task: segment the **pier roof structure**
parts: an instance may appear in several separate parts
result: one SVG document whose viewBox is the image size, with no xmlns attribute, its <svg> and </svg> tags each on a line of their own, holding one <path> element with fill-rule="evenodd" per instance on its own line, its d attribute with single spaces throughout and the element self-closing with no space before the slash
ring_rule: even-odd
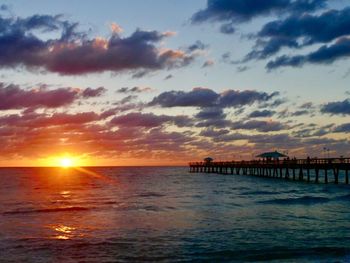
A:
<svg viewBox="0 0 350 263">
<path fill-rule="evenodd" d="M 285 157 L 289 157 L 288 156 L 283 154 L 276 151 L 272 152 L 266 152 L 258 155 L 255 157 L 265 158 L 272 159 L 276 159 Z"/>
</svg>

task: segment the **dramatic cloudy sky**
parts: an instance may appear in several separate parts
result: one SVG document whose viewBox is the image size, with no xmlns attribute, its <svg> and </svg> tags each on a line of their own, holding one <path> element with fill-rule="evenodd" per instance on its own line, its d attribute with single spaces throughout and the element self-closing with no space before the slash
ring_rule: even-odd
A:
<svg viewBox="0 0 350 263">
<path fill-rule="evenodd" d="M 83 165 L 154 165 L 181 164 L 211 156 L 218 160 L 247 159 L 263 151 L 276 150 L 287 153 L 292 157 L 350 155 L 350 4 L 348 0 L 177 0 L 35 1 L 16 0 L 0 2 L 0 134 L 1 138 L 0 165 L 53 165 L 54 157 L 71 156 Z"/>
</svg>

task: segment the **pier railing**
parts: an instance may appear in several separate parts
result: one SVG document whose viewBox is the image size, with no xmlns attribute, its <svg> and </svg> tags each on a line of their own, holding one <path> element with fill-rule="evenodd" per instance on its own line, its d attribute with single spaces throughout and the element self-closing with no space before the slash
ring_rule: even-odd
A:
<svg viewBox="0 0 350 263">
<path fill-rule="evenodd" d="M 189 164 L 190 166 L 197 165 L 201 165 L 199 166 L 205 165 L 209 166 L 218 165 L 239 165 L 239 164 L 243 165 L 247 165 L 251 164 L 255 165 L 262 164 L 276 164 L 274 165 L 283 164 L 297 164 L 301 165 L 310 164 L 350 164 L 350 158 L 345 158 L 339 157 L 341 158 L 315 158 L 299 159 L 295 159 L 273 160 L 257 160 L 243 161 L 245 160 L 239 161 L 232 161 L 210 162 L 190 162 Z"/>
<path fill-rule="evenodd" d="M 289 179 L 290 177 L 294 180 L 299 180 L 303 181 L 306 175 L 306 179 L 309 183 L 311 179 L 310 173 L 314 174 L 314 182 L 320 182 L 321 171 L 324 178 L 324 182 L 328 184 L 328 175 L 329 171 L 333 173 L 335 183 L 339 183 L 339 174 L 344 172 L 345 183 L 349 185 L 350 158 L 338 157 L 340 158 L 324 158 L 288 159 L 288 158 L 281 160 L 266 160 L 234 161 L 212 162 L 189 162 L 189 171 L 193 173 L 200 172 L 226 174 L 235 174 L 252 175 L 266 177 L 272 177 Z"/>
</svg>

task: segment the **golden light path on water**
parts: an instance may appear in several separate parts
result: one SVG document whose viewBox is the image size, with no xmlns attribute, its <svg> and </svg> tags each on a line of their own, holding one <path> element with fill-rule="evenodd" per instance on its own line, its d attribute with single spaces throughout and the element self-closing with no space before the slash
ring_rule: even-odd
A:
<svg viewBox="0 0 350 263">
<path fill-rule="evenodd" d="M 70 240 L 76 238 L 82 238 L 86 235 L 82 233 L 80 228 L 78 224 L 71 225 L 67 222 L 62 222 L 54 224 L 47 225 L 53 232 L 52 239 L 63 240 Z M 67 176 L 71 176 L 70 171 L 75 171 L 92 178 L 102 181 L 107 184 L 112 185 L 117 185 L 117 181 L 107 176 L 103 175 L 84 167 L 73 166 L 73 162 L 67 159 L 62 159 L 62 164 L 60 168 L 63 173 L 60 175 Z M 70 191 L 66 190 L 62 190 L 59 194 L 61 198 L 65 200 L 69 200 L 73 198 Z M 69 207 L 64 207 L 64 209 L 75 208 L 72 206 L 67 206 Z"/>
<path fill-rule="evenodd" d="M 72 239 L 70 238 L 74 237 L 74 231 L 77 229 L 74 227 L 72 227 L 64 225 L 57 225 L 52 227 L 57 233 L 54 238 L 56 239 L 67 240 Z"/>
</svg>

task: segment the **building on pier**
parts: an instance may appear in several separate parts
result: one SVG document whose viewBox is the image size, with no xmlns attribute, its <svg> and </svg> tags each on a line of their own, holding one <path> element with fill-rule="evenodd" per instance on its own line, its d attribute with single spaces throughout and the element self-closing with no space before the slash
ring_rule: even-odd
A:
<svg viewBox="0 0 350 263">
<path fill-rule="evenodd" d="M 276 151 L 272 152 L 266 152 L 258 155 L 255 157 L 262 158 L 267 161 L 275 160 L 279 160 L 279 158 L 288 158 L 288 156 L 284 154 L 280 153 Z"/>
<path fill-rule="evenodd" d="M 204 161 L 206 164 L 210 164 L 213 160 L 214 162 L 214 159 L 210 157 L 206 157 L 205 159 L 204 157 Z"/>
</svg>

